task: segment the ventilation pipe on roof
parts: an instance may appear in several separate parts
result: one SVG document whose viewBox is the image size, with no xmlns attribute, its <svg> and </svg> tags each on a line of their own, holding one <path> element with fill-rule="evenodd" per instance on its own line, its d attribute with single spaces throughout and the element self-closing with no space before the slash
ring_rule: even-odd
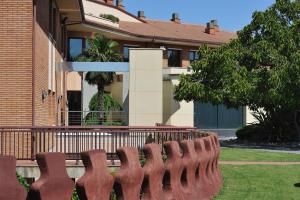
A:
<svg viewBox="0 0 300 200">
<path fill-rule="evenodd" d="M 110 5 L 113 5 L 114 3 L 114 1 L 112 0 L 105 0 L 105 4 L 106 3 Z"/>
<path fill-rule="evenodd" d="M 116 0 L 116 6 L 121 9 L 125 9 L 123 2 L 123 0 Z"/>
<path fill-rule="evenodd" d="M 143 19 L 145 19 L 145 15 L 144 11 L 138 11 L 138 18 Z"/>
<path fill-rule="evenodd" d="M 181 23 L 181 21 L 179 17 L 179 14 L 177 13 L 173 13 L 172 16 L 171 22 L 172 21 L 179 24 Z"/>
<path fill-rule="evenodd" d="M 206 33 L 214 35 L 218 32 L 219 32 L 219 26 L 217 20 L 211 20 L 211 21 L 207 23 L 206 29 L 205 31 Z"/>
</svg>

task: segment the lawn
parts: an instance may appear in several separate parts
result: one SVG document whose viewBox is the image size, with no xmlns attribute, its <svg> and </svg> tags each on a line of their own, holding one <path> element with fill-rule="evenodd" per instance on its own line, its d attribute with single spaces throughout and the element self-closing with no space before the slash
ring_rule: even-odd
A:
<svg viewBox="0 0 300 200">
<path fill-rule="evenodd" d="M 224 161 L 259 161 L 288 162 L 295 162 L 299 161 L 300 163 L 300 155 L 298 154 L 285 153 L 269 152 L 258 150 L 250 149 L 230 148 L 222 148 L 221 153 L 221 157 L 220 159 Z M 300 195 L 299 198 L 300 200 Z"/>
<path fill-rule="evenodd" d="M 300 187 L 295 187 L 295 184 L 300 183 L 300 165 L 277 166 L 271 165 L 223 165 L 221 166 L 224 179 L 224 186 L 220 194 L 214 200 L 300 200 Z M 289 162 L 300 161 L 300 155 L 285 153 L 277 153 L 246 149 L 230 148 L 222 148 L 221 155 L 221 160 L 226 161 L 257 161 Z"/>
<path fill-rule="evenodd" d="M 219 195 L 214 200 L 300 200 L 300 188 L 293 185 L 300 182 L 300 166 L 296 165 L 284 166 L 258 165 L 245 165 L 241 166 L 223 165 L 222 170 L 224 178 L 224 185 L 223 189 Z"/>
</svg>

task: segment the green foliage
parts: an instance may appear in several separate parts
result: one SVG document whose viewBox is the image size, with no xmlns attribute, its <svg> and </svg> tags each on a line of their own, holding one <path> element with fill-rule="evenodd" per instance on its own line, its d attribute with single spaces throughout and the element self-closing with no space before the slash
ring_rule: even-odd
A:
<svg viewBox="0 0 300 200">
<path fill-rule="evenodd" d="M 97 34 L 94 39 L 88 38 L 88 40 L 89 48 L 85 50 L 82 54 L 75 58 L 76 61 L 81 62 L 116 62 L 120 61 L 120 56 L 118 47 L 119 47 L 118 43 L 102 35 Z M 105 86 L 109 85 L 113 82 L 114 74 L 113 72 L 88 72 L 86 75 L 85 80 L 91 85 L 96 85 L 98 86 L 98 90 L 103 92 Z"/>
<path fill-rule="evenodd" d="M 111 96 L 109 94 L 105 94 L 103 95 L 104 99 L 104 111 L 119 111 L 123 110 L 122 106 Z M 98 97 L 97 93 L 95 94 L 94 94 L 89 103 L 89 110 L 92 111 L 98 111 Z"/>
<path fill-rule="evenodd" d="M 118 23 L 119 22 L 119 18 L 114 16 L 115 15 L 107 14 L 100 14 L 100 17 L 107 19 L 115 23 Z"/>
<path fill-rule="evenodd" d="M 104 108 L 103 112 L 104 116 L 104 122 L 103 120 L 101 124 L 97 112 L 90 112 L 87 116 L 85 120 L 85 125 L 101 125 L 99 124 L 106 126 L 123 126 L 126 124 L 123 122 L 119 121 L 106 121 L 111 111 L 122 111 L 123 109 L 121 105 L 114 99 L 108 94 L 104 94 L 103 96 L 104 102 Z M 92 111 L 98 111 L 98 101 L 99 103 L 98 97 L 98 93 L 94 94 L 89 103 L 89 110 Z"/>
<path fill-rule="evenodd" d="M 19 182 L 23 187 L 24 185 L 24 188 L 28 191 L 30 187 L 30 186 L 27 182 L 25 178 L 17 173 L 16 172 L 16 176 Z"/>
<path fill-rule="evenodd" d="M 192 74 L 182 75 L 179 86 L 176 87 L 175 98 L 179 100 L 210 102 L 214 104 L 224 104 L 229 107 L 236 108 L 240 106 L 248 106 L 252 110 L 259 121 L 259 125 L 264 130 L 268 129 L 269 135 L 264 138 L 268 141 L 282 142 L 288 140 L 293 140 L 297 139 L 297 133 L 300 134 L 298 111 L 300 110 L 300 54 L 300 5 L 299 1 L 284 0 L 277 0 L 276 3 L 264 12 L 255 12 L 251 23 L 238 32 L 237 38 L 226 44 L 214 49 L 204 46 L 199 49 L 199 60 L 192 63 Z"/>
<path fill-rule="evenodd" d="M 78 195 L 76 189 L 73 190 L 72 199 L 70 200 L 80 200 Z"/>
<path fill-rule="evenodd" d="M 93 39 L 89 38 L 88 40 L 89 48 L 84 51 L 83 54 L 79 55 L 75 60 L 81 62 L 116 62 L 120 61 L 120 56 L 118 47 L 119 47 L 118 43 L 102 35 L 97 34 Z M 88 72 L 85 77 L 85 81 L 86 81 L 91 85 L 96 85 L 99 93 L 97 93 L 99 101 L 98 102 L 98 111 L 104 111 L 104 88 L 109 85 L 113 82 L 115 73 L 113 72 Z M 99 116 L 99 120 L 103 119 L 104 117 L 100 112 Z"/>
<path fill-rule="evenodd" d="M 119 53 L 119 45 L 117 42 L 110 39 L 104 36 L 105 35 L 96 34 L 94 38 L 89 38 L 87 39 L 89 47 L 89 48 L 85 50 L 82 54 L 77 57 L 76 56 L 76 61 L 81 62 L 117 62 L 121 60 L 121 57 Z"/>
<path fill-rule="evenodd" d="M 112 122 L 108 121 L 107 122 L 103 122 L 102 125 L 105 126 L 124 126 L 127 124 L 125 122 L 121 121 L 110 121 Z"/>
</svg>

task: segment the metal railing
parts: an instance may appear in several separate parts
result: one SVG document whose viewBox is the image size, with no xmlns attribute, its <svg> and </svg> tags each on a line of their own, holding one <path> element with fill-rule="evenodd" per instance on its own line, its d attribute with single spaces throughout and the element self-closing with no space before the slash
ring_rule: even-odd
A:
<svg viewBox="0 0 300 200">
<path fill-rule="evenodd" d="M 93 126 L 102 125 L 111 125 L 120 126 L 127 125 L 128 123 L 128 117 L 127 112 L 123 111 L 68 111 L 67 113 L 66 111 L 67 117 L 67 121 L 66 125 L 75 126 L 73 125 L 80 126 L 88 126 L 95 125 Z M 99 116 L 103 116 L 102 118 Z"/>
<path fill-rule="evenodd" d="M 22 160 L 35 159 L 35 154 L 43 152 L 62 152 L 66 154 L 66 159 L 71 160 L 76 160 L 80 159 L 80 152 L 96 149 L 102 149 L 106 150 L 109 159 L 114 160 L 116 157 L 115 151 L 121 147 L 134 147 L 140 149 L 147 143 L 155 143 L 162 144 L 166 141 L 174 140 L 179 141 L 186 139 L 193 139 L 200 136 L 196 130 L 196 129 L 189 127 L 173 127 L 169 126 L 149 127 L 108 126 L 86 127 L 73 127 L 70 126 L 66 127 L 0 127 L 0 155 L 14 155 L 17 159 Z"/>
</svg>

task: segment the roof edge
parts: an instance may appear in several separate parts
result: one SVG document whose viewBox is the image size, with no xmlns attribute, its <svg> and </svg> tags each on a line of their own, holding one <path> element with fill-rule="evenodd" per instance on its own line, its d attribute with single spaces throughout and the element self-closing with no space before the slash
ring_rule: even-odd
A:
<svg viewBox="0 0 300 200">
<path fill-rule="evenodd" d="M 101 28 L 107 29 L 111 31 L 117 32 L 123 34 L 125 34 L 132 37 L 132 36 L 135 37 L 143 39 L 148 39 L 152 41 L 154 41 L 179 42 L 189 44 L 189 45 L 194 44 L 193 46 L 196 46 L 195 43 L 211 45 L 219 45 L 226 44 L 226 42 L 214 42 L 202 40 L 196 40 L 184 39 L 180 39 L 165 37 L 159 37 L 154 35 L 152 36 L 147 36 L 138 34 L 123 30 L 113 27 L 101 24 L 91 21 L 85 19 L 83 22 L 85 24 L 96 27 Z"/>
<path fill-rule="evenodd" d="M 84 10 L 82 0 L 78 0 L 79 6 L 80 7 L 81 19 L 82 23 L 85 19 Z"/>
<path fill-rule="evenodd" d="M 97 0 L 86 0 L 88 1 L 102 5 L 116 9 L 136 19 L 144 23 L 147 23 L 147 21 L 139 18 L 133 14 L 125 10 L 121 9 L 116 6 L 107 4 L 104 2 Z M 83 0 L 79 0 L 81 1 Z"/>
</svg>

